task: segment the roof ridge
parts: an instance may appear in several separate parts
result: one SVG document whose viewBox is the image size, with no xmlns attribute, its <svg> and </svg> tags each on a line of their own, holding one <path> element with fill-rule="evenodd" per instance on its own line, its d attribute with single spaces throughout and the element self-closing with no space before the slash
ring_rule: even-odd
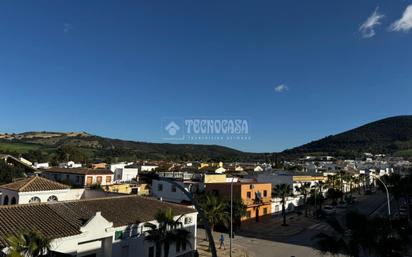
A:
<svg viewBox="0 0 412 257">
<path fill-rule="evenodd" d="M 35 181 L 38 176 L 37 175 L 29 178 L 28 177 L 28 182 L 24 184 L 24 185 L 17 189 L 17 191 L 21 191 L 25 189 L 26 187 L 32 183 L 33 183 L 34 179 Z"/>
</svg>

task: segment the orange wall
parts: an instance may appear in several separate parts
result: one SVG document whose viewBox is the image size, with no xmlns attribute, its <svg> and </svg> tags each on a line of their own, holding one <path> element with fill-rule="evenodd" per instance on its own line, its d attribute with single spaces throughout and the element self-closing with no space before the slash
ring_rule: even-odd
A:
<svg viewBox="0 0 412 257">
<path fill-rule="evenodd" d="M 233 195 L 234 199 L 240 199 L 244 202 L 247 207 L 247 211 L 250 211 L 250 217 L 243 217 L 241 221 L 251 220 L 256 218 L 256 209 L 258 209 L 258 213 L 259 217 L 271 214 L 271 199 L 272 185 L 269 183 L 233 183 Z M 225 199 L 230 199 L 230 183 L 210 183 L 205 185 L 206 192 L 212 192 L 217 191 L 219 196 Z M 256 192 L 260 192 L 262 197 L 262 204 L 256 204 L 254 201 L 256 197 Z M 250 192 L 250 198 L 248 198 L 248 192 Z M 264 191 L 266 191 L 266 196 L 264 196 Z M 264 214 L 264 209 L 266 209 L 266 214 Z"/>
</svg>

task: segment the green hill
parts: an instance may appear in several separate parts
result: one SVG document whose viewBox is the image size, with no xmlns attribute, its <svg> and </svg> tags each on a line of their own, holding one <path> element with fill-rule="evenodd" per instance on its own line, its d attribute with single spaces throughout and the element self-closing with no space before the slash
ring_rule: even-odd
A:
<svg viewBox="0 0 412 257">
<path fill-rule="evenodd" d="M 44 132 L 28 132 L 17 134 L 0 134 L 0 153 L 6 153 L 18 155 L 22 155 L 33 161 L 47 161 L 56 162 L 69 158 L 76 161 L 89 162 L 98 160 L 109 161 L 117 161 L 143 159 L 154 159 L 159 160 L 163 159 L 174 160 L 239 160 L 259 158 L 259 155 L 247 153 L 230 148 L 217 145 L 175 144 L 138 142 L 125 140 L 107 138 L 93 135 L 83 132 Z"/>
<path fill-rule="evenodd" d="M 326 137 L 322 139 L 308 143 L 298 147 L 284 151 L 282 154 L 290 155 L 317 154 L 324 154 L 350 156 L 358 155 L 364 152 L 368 152 L 376 154 L 379 153 L 408 156 L 412 154 L 412 116 L 396 116 L 372 122 L 354 129 L 335 135 Z"/>
</svg>

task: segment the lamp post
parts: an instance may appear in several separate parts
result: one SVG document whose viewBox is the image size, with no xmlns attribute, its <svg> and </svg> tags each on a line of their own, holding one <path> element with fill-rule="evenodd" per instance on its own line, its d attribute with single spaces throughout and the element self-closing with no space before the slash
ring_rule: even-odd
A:
<svg viewBox="0 0 412 257">
<path fill-rule="evenodd" d="M 391 221 L 391 215 L 390 198 L 388 189 L 386 185 L 379 177 L 374 174 L 370 173 L 369 175 L 374 178 L 381 182 L 385 189 L 386 193 L 387 200 L 388 214 L 389 221 Z"/>
<path fill-rule="evenodd" d="M 232 246 L 233 228 L 233 186 L 234 178 L 233 176 L 231 180 L 230 197 L 230 229 L 229 248 L 230 252 L 229 256 L 232 257 Z"/>
</svg>

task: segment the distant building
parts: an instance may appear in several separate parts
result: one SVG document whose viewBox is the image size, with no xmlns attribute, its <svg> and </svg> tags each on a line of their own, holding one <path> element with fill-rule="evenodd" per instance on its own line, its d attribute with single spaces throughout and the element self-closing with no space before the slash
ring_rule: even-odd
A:
<svg viewBox="0 0 412 257">
<path fill-rule="evenodd" d="M 69 162 L 63 162 L 58 164 L 59 168 L 81 168 L 82 166 L 82 164 L 73 162 L 74 161 L 67 161 Z"/>
<path fill-rule="evenodd" d="M 65 181 L 70 183 L 78 187 L 89 187 L 98 184 L 104 186 L 113 184 L 113 174 L 110 170 L 104 169 L 98 169 L 76 168 L 57 168 L 53 167 L 48 169 L 42 170 L 42 176 L 43 176 L 52 180 L 61 182 Z"/>
<path fill-rule="evenodd" d="M 107 167 L 107 163 L 101 162 L 103 163 L 95 163 L 91 165 L 92 169 L 106 169 Z"/>
<path fill-rule="evenodd" d="M 124 168 L 116 168 L 114 172 L 114 177 L 115 181 L 124 182 L 129 182 L 137 178 L 139 170 L 139 166 L 135 164 L 131 164 L 133 165 L 129 165 L 122 167 Z"/>
<path fill-rule="evenodd" d="M 178 188 L 173 184 L 166 181 L 156 180 L 152 180 L 151 194 L 152 196 L 165 201 L 177 203 L 191 203 L 190 199 Z M 199 183 L 195 182 L 187 181 L 175 181 L 179 184 L 184 187 L 187 192 L 195 193 L 199 191 Z"/>
<path fill-rule="evenodd" d="M 105 187 L 104 190 L 108 191 L 109 192 L 125 194 L 136 194 L 142 196 L 148 196 L 150 193 L 150 187 L 147 183 L 129 183 L 113 184 Z"/>
<path fill-rule="evenodd" d="M 47 162 L 43 163 L 39 163 L 35 162 L 33 165 L 34 168 L 39 169 L 48 169 L 49 167 L 49 163 Z"/>
</svg>

